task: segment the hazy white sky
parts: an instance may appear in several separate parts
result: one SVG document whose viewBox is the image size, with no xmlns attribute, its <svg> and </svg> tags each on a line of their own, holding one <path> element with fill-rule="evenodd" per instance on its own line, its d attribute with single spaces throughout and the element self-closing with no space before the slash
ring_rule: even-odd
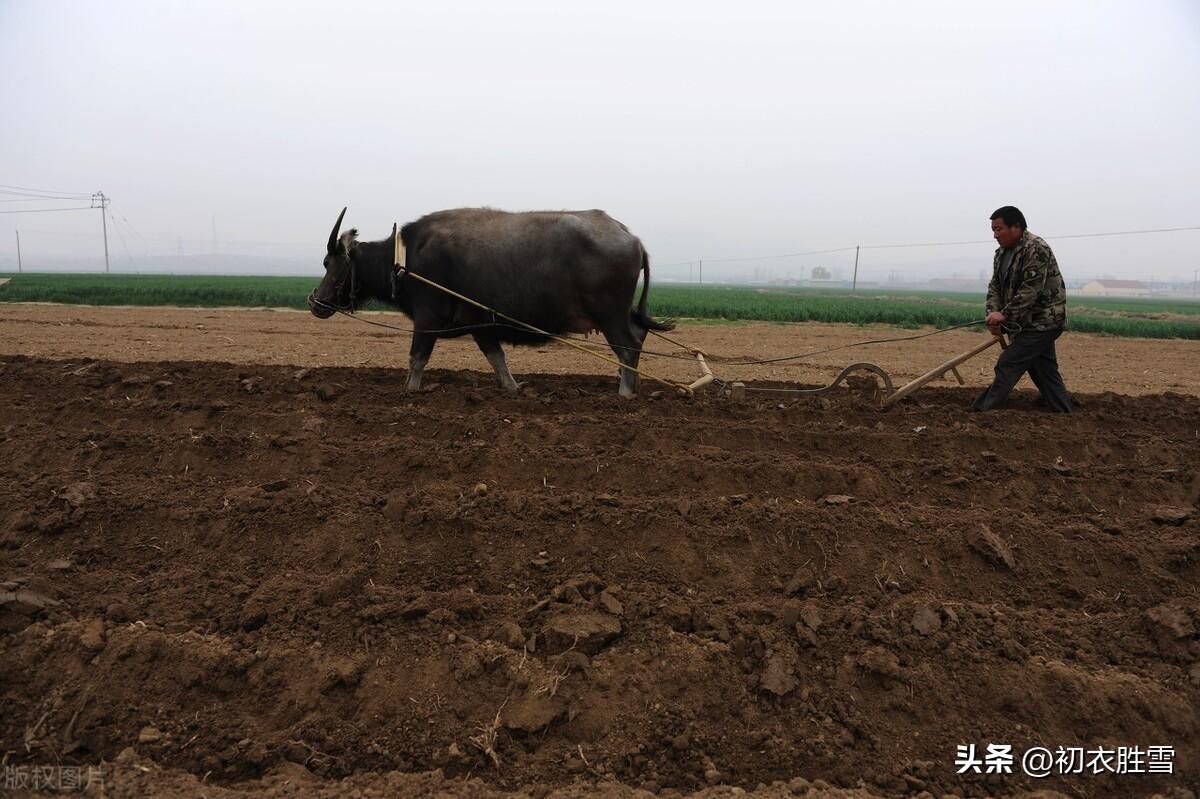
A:
<svg viewBox="0 0 1200 799">
<path fill-rule="evenodd" d="M 286 256 L 317 275 L 325 239 L 339 209 L 370 239 L 428 211 L 465 204 L 507 209 L 604 208 L 643 238 L 662 276 L 686 277 L 688 268 L 669 263 L 870 244 L 989 239 L 988 214 L 1000 204 L 1017 204 L 1040 235 L 1200 225 L 1200 3 L 1190 0 L 1130 2 L 727 2 L 485 3 L 49 2 L 0 0 L 0 184 L 73 192 L 103 191 L 112 197 L 117 230 L 109 229 L 114 268 L 131 269 L 145 255 L 211 251 L 214 215 L 220 252 Z M 1095 274 L 1189 280 L 1200 265 L 1200 231 L 1151 236 L 1051 241 L 1069 278 Z M 99 212 L 0 215 L 0 269 L 14 262 L 14 229 L 20 227 L 25 258 L 98 253 Z M 863 251 L 863 277 L 883 280 L 890 271 L 974 275 L 990 268 L 990 243 L 955 248 Z M 821 264 L 848 270 L 852 254 L 705 266 L 706 276 L 750 276 L 754 268 L 786 271 Z"/>
</svg>

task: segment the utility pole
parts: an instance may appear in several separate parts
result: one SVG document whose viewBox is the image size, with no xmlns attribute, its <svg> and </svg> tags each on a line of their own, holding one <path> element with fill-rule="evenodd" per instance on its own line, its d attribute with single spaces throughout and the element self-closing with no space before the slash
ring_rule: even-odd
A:
<svg viewBox="0 0 1200 799">
<path fill-rule="evenodd" d="M 18 271 L 20 274 L 23 270 L 22 267 L 22 263 L 19 230 L 16 230 L 16 244 L 18 260 Z"/>
<path fill-rule="evenodd" d="M 701 258 L 698 262 L 699 266 L 698 268 L 699 278 L 699 284 L 702 285 L 703 283 L 703 263 Z"/>
<path fill-rule="evenodd" d="M 856 292 L 857 277 L 859 258 L 860 245 L 856 245 L 856 252 L 852 285 L 852 293 Z"/>
<path fill-rule="evenodd" d="M 107 237 L 107 214 L 106 210 L 111 201 L 101 192 L 96 192 L 92 197 L 93 207 L 98 207 L 102 213 L 102 222 L 104 237 L 105 267 L 105 272 L 109 273 L 110 270 Z"/>
</svg>

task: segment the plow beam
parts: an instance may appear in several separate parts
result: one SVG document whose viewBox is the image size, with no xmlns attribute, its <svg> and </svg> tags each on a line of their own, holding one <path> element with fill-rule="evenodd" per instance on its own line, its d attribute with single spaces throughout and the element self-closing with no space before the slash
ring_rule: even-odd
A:
<svg viewBox="0 0 1200 799">
<path fill-rule="evenodd" d="M 906 384 L 889 395 L 883 400 L 882 407 L 887 408 L 931 382 L 941 377 L 948 372 L 954 372 L 957 377 L 957 366 L 983 352 L 998 343 L 1004 346 L 1003 338 L 999 336 L 992 336 L 988 341 L 979 345 L 972 349 L 953 358 Z"/>
</svg>

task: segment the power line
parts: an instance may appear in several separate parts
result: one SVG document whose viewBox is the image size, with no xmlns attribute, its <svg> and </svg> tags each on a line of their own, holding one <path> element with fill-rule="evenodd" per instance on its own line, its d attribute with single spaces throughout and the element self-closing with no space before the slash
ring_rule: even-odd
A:
<svg viewBox="0 0 1200 799">
<path fill-rule="evenodd" d="M 35 213 L 64 211 L 83 210 L 93 210 L 98 206 L 78 206 L 80 207 L 60 208 L 34 209 L 6 210 L 0 211 L 0 214 Z"/>
<path fill-rule="evenodd" d="M 1048 235 L 1043 238 L 1050 239 L 1071 239 L 1163 233 L 1200 230 L 1200 226 L 1189 226 L 1185 227 L 1163 228 L 1076 234 Z M 874 245 L 863 245 L 862 249 L 890 249 L 899 248 L 953 246 L 980 244 L 990 244 L 993 240 L 971 240 L 971 241 L 915 243 Z"/>
<path fill-rule="evenodd" d="M 122 220 L 126 225 L 132 237 L 143 238 L 135 226 L 130 222 L 126 216 L 122 213 L 120 215 Z"/>
<path fill-rule="evenodd" d="M 33 202 L 56 201 L 75 202 L 84 201 L 90 198 L 85 197 L 59 197 L 47 195 L 17 195 L 10 193 L 0 192 L 0 197 L 3 197 L 5 202 L 23 202 L 28 203 Z"/>
<path fill-rule="evenodd" d="M 12 192 L 30 192 L 40 194 L 65 195 L 79 197 L 85 197 L 90 196 L 89 193 L 64 192 L 8 185 L 0 184 L 0 189 L 6 189 Z"/>
<path fill-rule="evenodd" d="M 56 197 L 48 195 L 61 194 L 66 195 L 70 193 L 51 191 L 11 185 L 0 184 L 0 193 L 10 196 L 24 195 L 23 199 L 27 201 L 36 200 L 40 202 L 70 200 L 75 201 L 90 200 L 90 206 L 75 206 L 64 208 L 43 208 L 3 210 L 0 214 L 40 213 L 100 209 L 104 242 L 105 268 L 107 274 L 110 270 L 110 264 L 107 234 L 108 207 L 111 200 L 102 192 L 96 192 L 89 195 L 78 194 L 74 196 Z"/>
<path fill-rule="evenodd" d="M 1200 230 L 1200 226 L 1190 226 L 1185 227 L 1150 229 L 1080 234 L 1076 234 L 1052 236 L 1047 236 L 1046 238 L 1062 239 L 1075 238 L 1082 238 L 1147 234 L 1176 232 Z"/>
<path fill-rule="evenodd" d="M 9 203 L 24 203 L 42 201 L 63 201 L 74 202 L 86 198 L 41 196 L 30 196 L 18 198 L 12 197 L 0 199 L 0 202 Z M 1 195 L 6 193 L 0 192 Z"/>
<path fill-rule="evenodd" d="M 83 194 L 72 194 L 66 195 L 53 192 L 33 190 L 11 189 L 0 188 L 0 194 L 19 196 L 39 196 L 62 197 L 75 197 L 86 196 Z"/>
<path fill-rule="evenodd" d="M 108 214 L 114 224 L 114 229 L 116 232 L 127 255 L 127 259 L 132 262 L 134 259 L 128 247 L 120 227 L 117 223 L 116 216 L 106 207 L 102 211 Z"/>
<path fill-rule="evenodd" d="M 834 253 L 854 250 L 856 246 L 849 246 L 822 250 L 816 250 L 775 255 L 770 255 L 747 257 L 736 257 L 717 259 L 703 259 L 711 263 L 722 263 L 754 261 L 785 258 L 802 256 Z"/>
<path fill-rule="evenodd" d="M 1191 226 L 1072 234 L 1046 235 L 1045 239 L 1073 239 L 1180 232 L 1200 230 L 1200 225 Z M 718 259 L 702 259 L 710 263 L 726 263 L 756 261 L 854 251 L 855 245 L 837 248 L 747 257 L 734 257 Z M 988 239 L 971 240 L 861 245 L 861 249 L 882 249 L 925 248 L 992 244 L 994 240 Z M 701 259 L 660 265 L 669 266 L 695 263 Z"/>
<path fill-rule="evenodd" d="M 972 240 L 970 241 L 942 242 L 908 243 L 898 244 L 862 245 L 862 249 L 889 249 L 908 248 L 931 247 L 954 246 L 986 244 L 992 240 Z"/>
<path fill-rule="evenodd" d="M 229 245 L 269 247 L 298 247 L 308 248 L 312 246 L 312 242 L 274 242 L 232 239 L 234 240 L 222 240 L 224 244 Z M 120 219 L 126 223 L 126 233 L 132 239 L 140 240 L 144 242 L 175 242 L 181 239 L 177 236 L 149 236 L 140 234 L 133 229 L 133 225 L 124 215 L 120 215 Z M 101 234 L 50 230 L 21 226 L 21 231 L 43 234 L 58 237 L 87 238 L 102 238 Z M 202 246 L 211 242 L 198 238 L 181 238 L 185 244 Z M 0 230 L 10 231 L 15 228 L 0 228 Z M 42 209 L 46 210 L 69 210 L 67 209 Z M 109 218 L 115 218 L 111 212 Z M 664 264 L 655 266 L 669 266 Z M 317 247 L 324 246 L 318 243 Z"/>
<path fill-rule="evenodd" d="M 100 238 L 101 234 L 64 231 L 59 231 L 34 228 L 30 228 L 23 226 L 19 229 L 28 233 L 37 233 L 55 237 L 83 238 L 87 238 L 91 239 Z M 3 230 L 8 231 L 16 230 L 16 228 L 2 228 Z"/>
</svg>

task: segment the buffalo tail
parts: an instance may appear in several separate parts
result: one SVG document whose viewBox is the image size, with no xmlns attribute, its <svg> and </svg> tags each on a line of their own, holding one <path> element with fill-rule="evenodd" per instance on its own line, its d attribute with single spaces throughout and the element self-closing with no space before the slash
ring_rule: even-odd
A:
<svg viewBox="0 0 1200 799">
<path fill-rule="evenodd" d="M 674 321 L 656 321 L 647 314 L 647 304 L 650 279 L 648 254 L 643 247 L 642 256 L 643 286 L 637 309 L 631 312 L 631 316 L 645 329 L 663 332 L 672 330 L 676 327 Z"/>
</svg>

